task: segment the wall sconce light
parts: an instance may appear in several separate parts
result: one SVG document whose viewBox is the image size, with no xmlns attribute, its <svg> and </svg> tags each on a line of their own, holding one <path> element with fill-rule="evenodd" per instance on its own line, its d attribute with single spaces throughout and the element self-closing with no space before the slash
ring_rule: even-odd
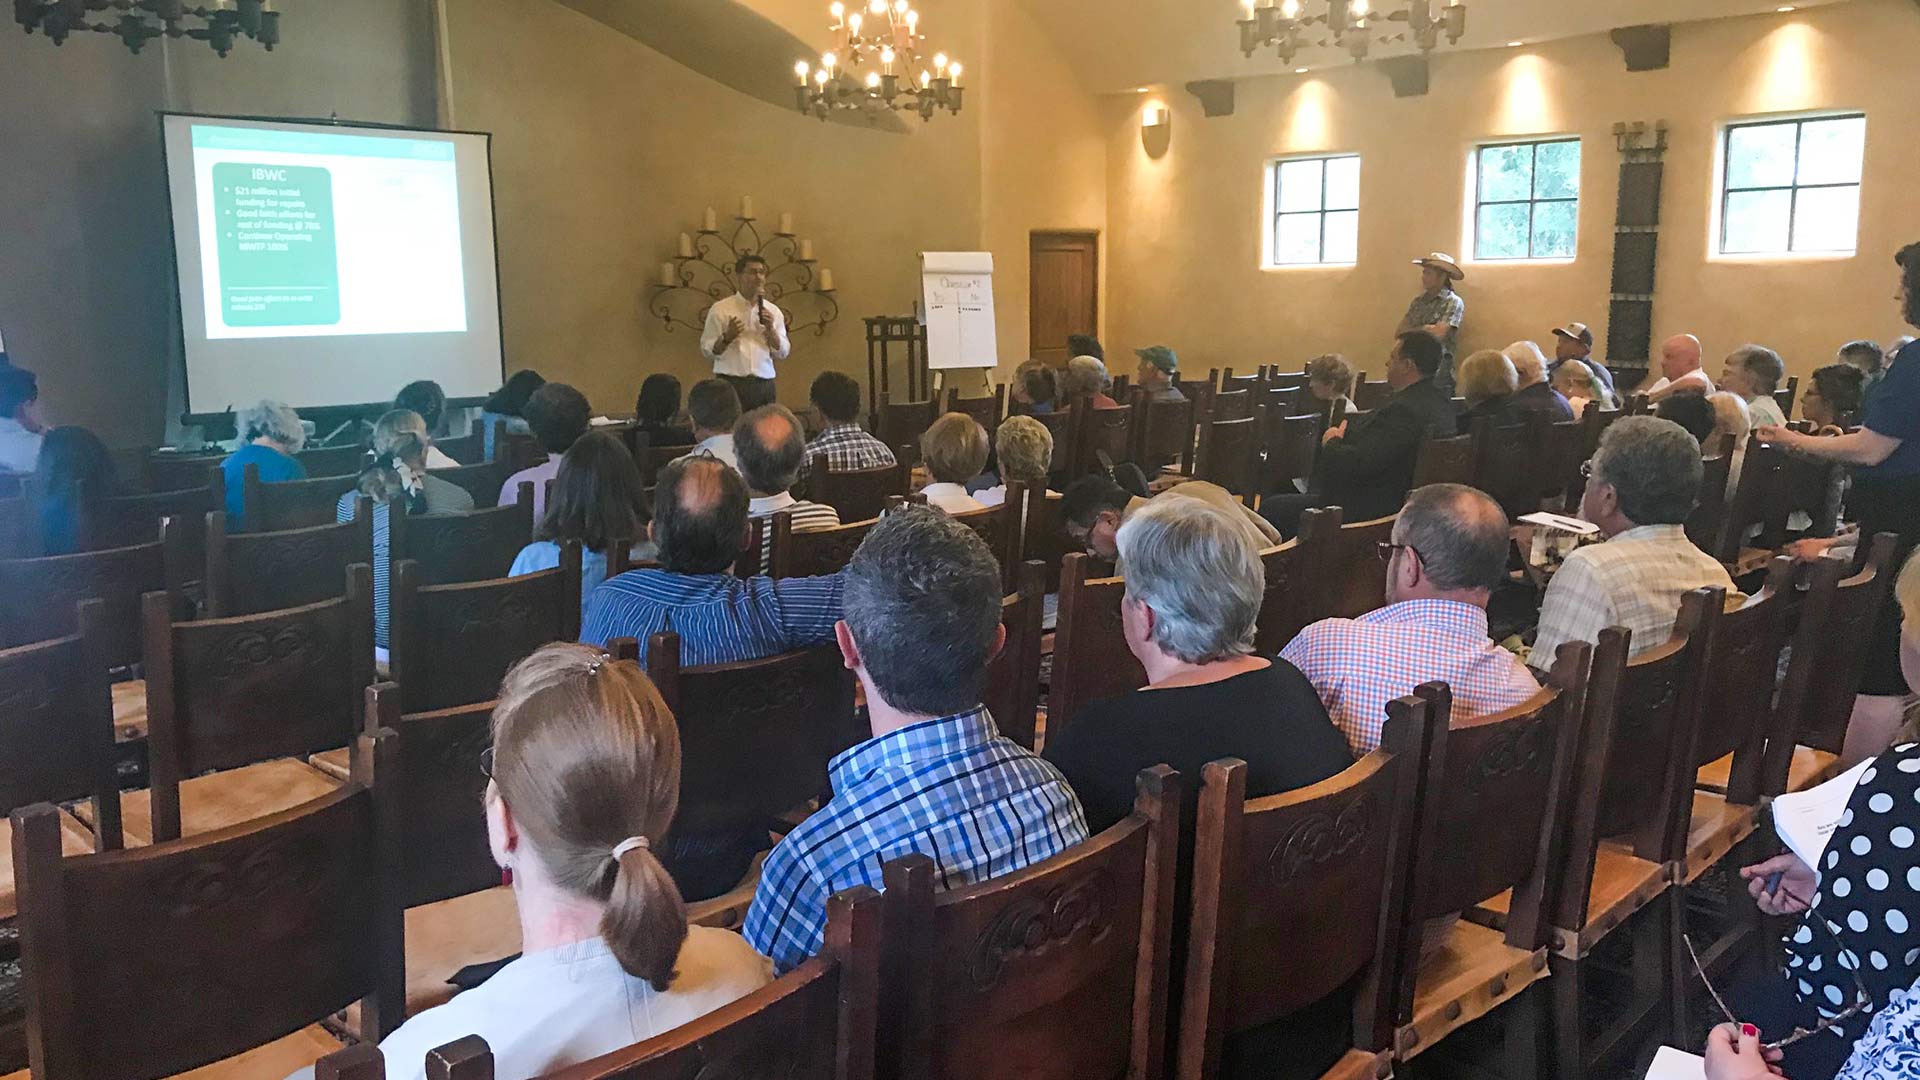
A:
<svg viewBox="0 0 1920 1080">
<path fill-rule="evenodd" d="M 1162 127 L 1169 123 L 1170 115 L 1169 110 L 1165 105 L 1157 104 L 1150 104 L 1142 110 L 1141 124 L 1144 129 Z"/>
</svg>

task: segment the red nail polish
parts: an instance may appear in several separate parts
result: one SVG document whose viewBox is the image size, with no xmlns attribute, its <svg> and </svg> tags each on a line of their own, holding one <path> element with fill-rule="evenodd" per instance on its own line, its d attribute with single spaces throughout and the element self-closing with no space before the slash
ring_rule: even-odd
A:
<svg viewBox="0 0 1920 1080">
<path fill-rule="evenodd" d="M 1741 1026 L 1741 1033 L 1746 1036 L 1751 1037 L 1758 1037 L 1759 1033 L 1757 1027 L 1749 1023 L 1743 1023 Z"/>
</svg>

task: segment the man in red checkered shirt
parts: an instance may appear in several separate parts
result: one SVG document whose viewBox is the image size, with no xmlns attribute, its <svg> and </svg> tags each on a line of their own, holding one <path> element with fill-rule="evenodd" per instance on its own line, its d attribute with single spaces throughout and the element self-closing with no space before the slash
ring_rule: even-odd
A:
<svg viewBox="0 0 1920 1080">
<path fill-rule="evenodd" d="M 1430 681 L 1445 681 L 1452 689 L 1455 720 L 1498 712 L 1525 702 L 1541 688 L 1521 659 L 1489 640 L 1486 608 L 1492 591 L 1506 578 L 1509 524 L 1497 502 L 1475 488 L 1437 483 L 1413 491 L 1398 517 L 1389 543 L 1382 545 L 1381 557 L 1387 560 L 1386 606 L 1355 619 L 1327 619 L 1305 628 L 1280 654 L 1306 674 L 1357 757 L 1378 747 L 1387 703 Z"/>
</svg>

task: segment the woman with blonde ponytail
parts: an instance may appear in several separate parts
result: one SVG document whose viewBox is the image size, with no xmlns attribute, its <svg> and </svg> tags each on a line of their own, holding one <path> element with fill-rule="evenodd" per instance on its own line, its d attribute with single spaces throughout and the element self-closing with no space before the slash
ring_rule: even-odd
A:
<svg viewBox="0 0 1920 1080">
<path fill-rule="evenodd" d="M 381 1044 L 389 1078 L 424 1078 L 424 1057 L 430 1049 L 469 1034 L 483 1035 L 492 1050 L 498 1077 L 532 1077 L 607 1053 L 679 1026 L 751 993 L 771 980 L 770 964 L 733 932 L 687 925 L 683 900 L 659 858 L 680 795 L 680 747 L 675 720 L 638 664 L 612 661 L 594 647 L 557 643 L 540 649 L 507 673 L 494 714 L 485 809 L 491 850 L 515 892 L 524 952 L 483 984 L 409 1020 Z"/>
</svg>

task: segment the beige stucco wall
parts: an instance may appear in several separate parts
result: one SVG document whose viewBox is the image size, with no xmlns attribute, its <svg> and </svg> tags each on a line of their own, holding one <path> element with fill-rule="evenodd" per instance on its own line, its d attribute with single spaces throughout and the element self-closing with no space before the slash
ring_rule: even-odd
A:
<svg viewBox="0 0 1920 1080">
<path fill-rule="evenodd" d="M 1796 374 L 1828 361 L 1834 346 L 1853 336 L 1888 338 L 1903 332 L 1892 300 L 1892 251 L 1920 236 L 1920 204 L 1912 180 L 1920 166 L 1920 98 L 1899 74 L 1920 37 L 1920 15 L 1908 0 L 1860 0 L 1810 11 L 1677 26 L 1670 70 L 1629 74 L 1616 47 L 1599 35 L 1521 49 L 1435 54 L 1429 96 L 1396 100 L 1384 75 L 1363 67 L 1240 82 L 1235 116 L 1206 120 L 1193 98 L 1177 88 L 1151 95 L 1174 110 L 1170 143 L 1157 159 L 1142 145 L 1138 98 L 1106 98 L 1111 253 L 1110 349 L 1159 341 L 1177 346 L 1189 367 L 1299 362 L 1321 351 L 1345 351 L 1377 376 L 1392 332 L 1419 284 L 1408 259 L 1436 248 L 1462 255 L 1468 153 L 1477 140 L 1536 134 L 1576 134 L 1584 138 L 1578 257 L 1568 264 L 1470 264 L 1463 349 L 1502 345 L 1574 318 L 1604 335 L 1618 160 L 1611 129 L 1615 121 L 1666 119 L 1670 126 L 1654 336 L 1694 331 L 1714 357 L 1756 337 L 1782 350 Z M 1717 125 L 1752 115 L 1826 109 L 1865 110 L 1868 126 L 1859 253 L 1851 258 L 1731 261 L 1707 257 Z M 1353 268 L 1260 270 L 1263 163 L 1272 156 L 1316 151 L 1359 152 L 1363 157 L 1359 257 Z"/>
</svg>

